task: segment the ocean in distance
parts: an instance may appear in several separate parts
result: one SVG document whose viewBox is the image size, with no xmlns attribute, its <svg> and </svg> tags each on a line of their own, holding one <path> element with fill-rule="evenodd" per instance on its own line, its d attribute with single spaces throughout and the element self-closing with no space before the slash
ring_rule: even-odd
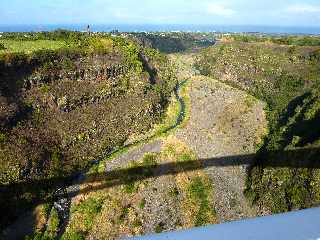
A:
<svg viewBox="0 0 320 240">
<path fill-rule="evenodd" d="M 109 24 L 107 25 L 90 25 L 92 31 L 97 32 L 109 32 L 113 30 L 117 30 L 121 32 L 166 32 L 173 31 L 196 32 L 212 32 L 235 33 L 254 33 L 277 34 L 297 34 L 320 35 L 320 27 L 311 27 L 267 26 L 263 26 L 229 25 L 139 25 Z M 0 32 L 29 32 L 52 31 L 58 29 L 63 29 L 79 31 L 85 31 L 87 24 L 67 25 L 40 25 L 0 25 Z"/>
</svg>

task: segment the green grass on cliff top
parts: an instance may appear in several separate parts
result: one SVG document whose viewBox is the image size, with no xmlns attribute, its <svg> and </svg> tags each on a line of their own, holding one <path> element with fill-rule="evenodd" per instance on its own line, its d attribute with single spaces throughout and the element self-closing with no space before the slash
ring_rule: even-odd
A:
<svg viewBox="0 0 320 240">
<path fill-rule="evenodd" d="M 0 54 L 3 53 L 18 53 L 16 52 L 28 53 L 26 54 L 39 50 L 46 49 L 50 50 L 54 50 L 67 47 L 67 46 L 66 42 L 62 41 L 50 40 L 35 40 L 31 41 L 27 40 L 11 40 L 3 39 L 5 40 L 0 40 L 0 44 L 3 44 L 5 48 L 4 50 L 0 50 Z"/>
</svg>

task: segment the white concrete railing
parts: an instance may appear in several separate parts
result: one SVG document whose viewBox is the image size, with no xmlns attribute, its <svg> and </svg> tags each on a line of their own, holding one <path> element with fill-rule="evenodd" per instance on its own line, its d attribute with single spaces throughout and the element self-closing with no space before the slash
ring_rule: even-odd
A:
<svg viewBox="0 0 320 240">
<path fill-rule="evenodd" d="M 312 208 L 314 209 L 309 209 L 270 216 L 238 221 L 216 225 L 211 225 L 204 227 L 195 228 L 183 231 L 168 232 L 160 234 L 150 235 L 140 237 L 128 238 L 131 240 L 236 240 L 283 240 L 320 240 L 320 208 Z"/>
</svg>

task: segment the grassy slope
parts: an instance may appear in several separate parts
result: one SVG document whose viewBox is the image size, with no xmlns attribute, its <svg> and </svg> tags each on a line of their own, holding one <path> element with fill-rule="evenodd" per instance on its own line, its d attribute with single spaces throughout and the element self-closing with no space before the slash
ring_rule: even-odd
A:
<svg viewBox="0 0 320 240">
<path fill-rule="evenodd" d="M 320 204 L 319 191 L 319 170 L 314 169 L 280 168 L 267 167 L 267 160 L 285 161 L 289 162 L 298 156 L 293 153 L 288 160 L 279 155 L 273 155 L 272 151 L 298 150 L 302 148 L 310 149 L 308 155 L 303 158 L 305 162 L 319 161 L 317 155 L 320 151 L 313 149 L 319 147 L 320 131 L 319 127 L 320 122 L 319 93 L 316 89 L 320 81 L 320 62 L 319 47 L 308 47 L 286 46 L 267 43 L 254 43 L 232 42 L 222 44 L 216 47 L 204 50 L 199 56 L 197 66 L 202 73 L 224 81 L 232 85 L 248 91 L 268 103 L 269 134 L 265 140 L 265 144 L 261 147 L 260 152 L 257 156 L 257 164 L 251 171 L 248 181 L 248 188 L 246 192 L 252 201 L 276 212 L 280 212 L 313 206 Z"/>
<path fill-rule="evenodd" d="M 45 49 L 50 50 L 54 50 L 67 47 L 66 46 L 66 42 L 62 41 L 50 40 L 45 40 L 29 41 L 23 40 L 25 41 L 17 40 L 1 40 L 0 38 L 0 44 L 3 44 L 4 48 L 4 49 L 0 50 L 0 54 L 3 53 L 12 53 L 16 52 L 31 53 L 38 50 L 42 50 Z"/>
</svg>

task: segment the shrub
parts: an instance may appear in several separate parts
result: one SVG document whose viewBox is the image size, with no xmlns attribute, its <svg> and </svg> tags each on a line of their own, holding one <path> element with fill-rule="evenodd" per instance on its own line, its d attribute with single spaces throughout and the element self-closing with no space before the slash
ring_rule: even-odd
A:
<svg viewBox="0 0 320 240">
<path fill-rule="evenodd" d="M 6 139 L 6 135 L 5 134 L 0 132 L 0 144 L 3 143 L 5 143 Z"/>
<path fill-rule="evenodd" d="M 3 43 L 0 43 L 0 50 L 5 50 L 6 49 Z"/>
</svg>

